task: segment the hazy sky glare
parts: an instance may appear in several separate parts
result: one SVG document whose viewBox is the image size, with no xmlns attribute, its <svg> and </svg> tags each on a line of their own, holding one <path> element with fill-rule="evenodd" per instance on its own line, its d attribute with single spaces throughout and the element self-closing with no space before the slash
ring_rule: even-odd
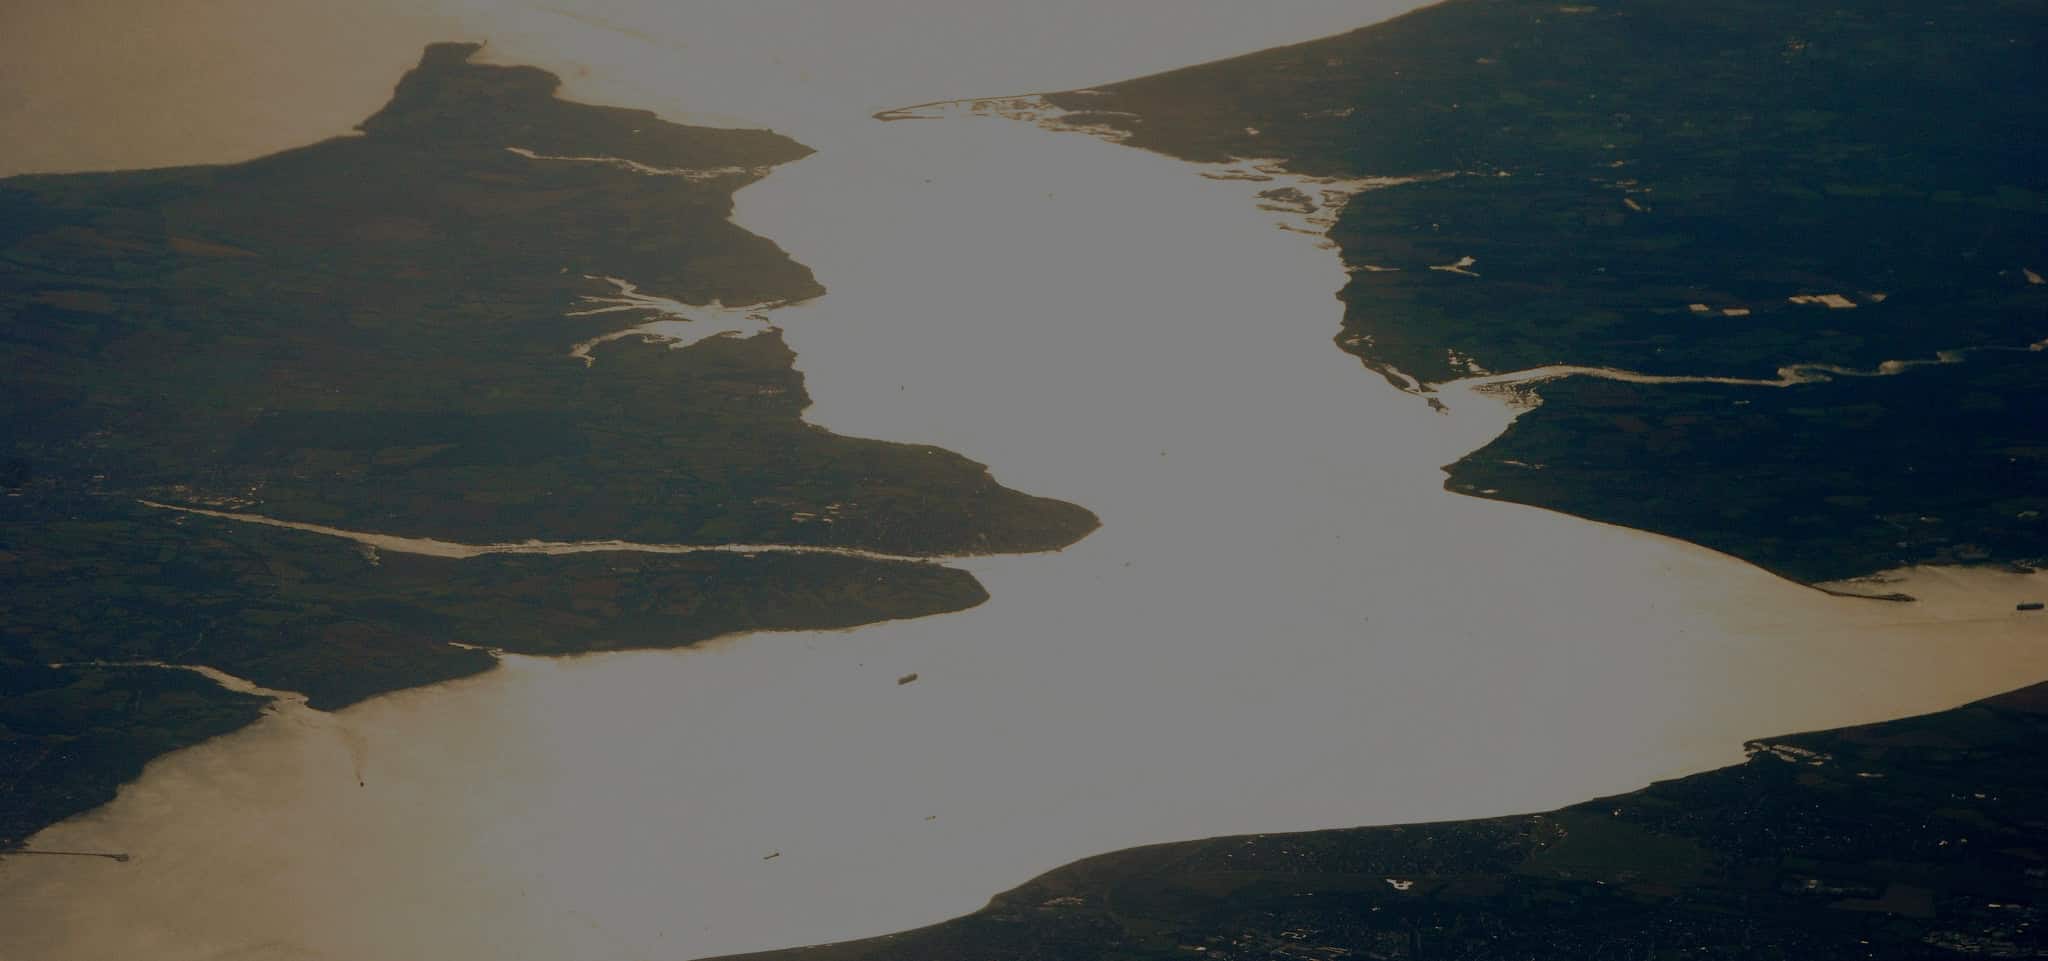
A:
<svg viewBox="0 0 2048 961">
<path fill-rule="evenodd" d="M 1057 89 L 1118 79 L 1359 27 L 1421 4 L 1411 0 L 758 0 L 713 3 L 648 0 L 353 0 L 347 4 L 305 0 L 0 0 L 0 173 L 149 166 L 242 159 L 343 132 L 384 102 L 392 84 L 428 41 L 450 39 L 486 40 L 496 60 L 530 59 L 564 73 L 577 95 L 651 107 L 681 120 L 775 126 L 800 135 L 806 124 L 921 100 Z M 741 45 L 716 39 L 763 21 L 776 24 L 774 43 Z M 598 69 L 579 77 L 580 62 Z"/>
</svg>

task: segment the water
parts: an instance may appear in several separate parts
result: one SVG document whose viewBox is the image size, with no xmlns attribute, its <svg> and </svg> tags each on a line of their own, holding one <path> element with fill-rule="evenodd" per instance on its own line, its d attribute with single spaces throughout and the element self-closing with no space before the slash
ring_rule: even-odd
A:
<svg viewBox="0 0 2048 961">
<path fill-rule="evenodd" d="M 1740 759 L 1742 739 L 1940 708 L 2048 675 L 2048 647 L 2009 602 L 2018 584 L 1983 575 L 1919 571 L 1901 586 L 1930 600 L 1909 606 L 1828 597 L 1687 544 L 1520 507 L 1444 494 L 1438 468 L 1496 435 L 1511 413 L 1488 398 L 1452 390 L 1440 415 L 1334 348 L 1342 270 L 1315 239 L 1277 229 L 1247 183 L 1211 181 L 1170 158 L 994 118 L 875 124 L 860 110 L 962 94 L 1068 86 L 1168 64 L 1096 65 L 1065 81 L 1029 61 L 1059 46 L 1042 32 L 961 52 L 943 45 L 950 20 L 901 22 L 906 35 L 856 42 L 843 62 L 807 41 L 821 26 L 778 37 L 733 8 L 687 39 L 724 68 L 772 78 L 747 95 L 702 87 L 711 112 L 750 108 L 821 151 L 741 193 L 736 218 L 813 267 L 830 294 L 774 312 L 810 381 L 816 422 L 845 433 L 940 444 L 988 463 L 1007 484 L 1095 509 L 1104 528 L 1062 554 L 970 561 L 994 597 L 975 611 L 854 631 L 746 636 L 689 650 L 508 661 L 491 675 L 376 699 L 332 716 L 299 710 L 157 762 L 112 805 L 44 832 L 38 847 L 131 852 L 131 863 L 56 858 L 0 860 L 0 958 L 681 959 L 884 933 L 972 911 L 990 895 L 1073 858 L 1134 844 L 1219 834 L 1488 815 L 1544 808 Z M 574 76 L 576 61 L 607 65 L 577 93 L 656 90 L 694 66 L 589 57 L 592 41 L 513 32 L 520 54 Z M 857 58 L 919 36 L 937 65 L 878 66 Z M 804 91 L 847 87 L 868 70 L 887 75 L 819 107 Z M 951 87 L 952 68 L 1017 84 Z M 1207 55 L 1192 41 L 1147 56 Z M 653 93 L 632 102 L 680 111 Z"/>
</svg>

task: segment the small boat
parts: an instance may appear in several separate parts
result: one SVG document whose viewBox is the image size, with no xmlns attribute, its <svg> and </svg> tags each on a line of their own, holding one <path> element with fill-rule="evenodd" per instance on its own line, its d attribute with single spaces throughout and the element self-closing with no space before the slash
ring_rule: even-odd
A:
<svg viewBox="0 0 2048 961">
<path fill-rule="evenodd" d="M 2048 603 L 2036 601 L 2037 602 L 2022 602 L 2017 605 L 2017 611 L 2042 611 L 2044 607 L 2048 607 Z"/>
<path fill-rule="evenodd" d="M 762 860 L 766 861 L 775 859 L 781 856 L 781 851 L 775 851 L 763 857 Z"/>
<path fill-rule="evenodd" d="M 906 685 L 918 680 L 919 674 L 914 672 L 902 676 L 897 679 L 897 686 Z"/>
</svg>

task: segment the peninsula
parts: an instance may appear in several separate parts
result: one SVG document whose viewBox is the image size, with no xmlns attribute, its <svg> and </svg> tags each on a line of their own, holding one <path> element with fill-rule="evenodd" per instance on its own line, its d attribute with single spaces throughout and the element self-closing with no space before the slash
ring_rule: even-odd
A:
<svg viewBox="0 0 2048 961">
<path fill-rule="evenodd" d="M 968 608 L 986 597 L 972 575 L 931 562 L 947 556 L 1060 549 L 1097 525 L 1086 509 L 1005 489 L 981 465 L 939 448 L 839 437 L 804 422 L 805 385 L 771 319 L 774 306 L 823 293 L 805 266 L 729 221 L 733 192 L 810 151 L 775 132 L 678 126 L 648 112 L 565 102 L 547 71 L 475 63 L 476 44 L 435 44 L 357 134 L 234 165 L 0 179 L 0 344 L 11 376 L 0 394 L 0 570 L 10 587 L 0 605 L 0 847 L 107 799 L 151 757 L 251 723 L 265 700 L 159 664 L 205 666 L 269 689 L 304 693 L 318 710 L 489 669 L 494 649 L 546 654 L 679 645 L 740 631 L 838 628 Z M 434 544 L 520 545 L 534 540 L 573 551 L 495 549 L 454 557 Z"/>
</svg>

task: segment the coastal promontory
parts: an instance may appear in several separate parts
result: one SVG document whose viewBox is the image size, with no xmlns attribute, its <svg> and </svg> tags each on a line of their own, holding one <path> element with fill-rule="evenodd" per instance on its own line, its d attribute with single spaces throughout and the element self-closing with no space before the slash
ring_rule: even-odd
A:
<svg viewBox="0 0 2048 961">
<path fill-rule="evenodd" d="M 0 343 L 10 375 L 0 393 L 0 569 L 8 583 L 0 625 L 0 844 L 105 800 L 151 756 L 249 723 L 264 703 L 174 667 L 198 665 L 306 697 L 319 710 L 488 669 L 493 648 L 542 654 L 681 645 L 736 631 L 835 628 L 962 609 L 986 597 L 972 575 L 934 562 L 946 556 L 1059 549 L 1095 528 L 1088 510 L 1006 489 L 981 465 L 936 447 L 840 437 L 805 422 L 805 382 L 771 318 L 775 306 L 823 294 L 807 268 L 729 220 L 734 192 L 810 151 L 776 132 L 680 126 L 643 111 L 567 102 L 547 71 L 478 63 L 476 44 L 436 44 L 356 133 L 239 164 L 0 179 Z"/>
</svg>

